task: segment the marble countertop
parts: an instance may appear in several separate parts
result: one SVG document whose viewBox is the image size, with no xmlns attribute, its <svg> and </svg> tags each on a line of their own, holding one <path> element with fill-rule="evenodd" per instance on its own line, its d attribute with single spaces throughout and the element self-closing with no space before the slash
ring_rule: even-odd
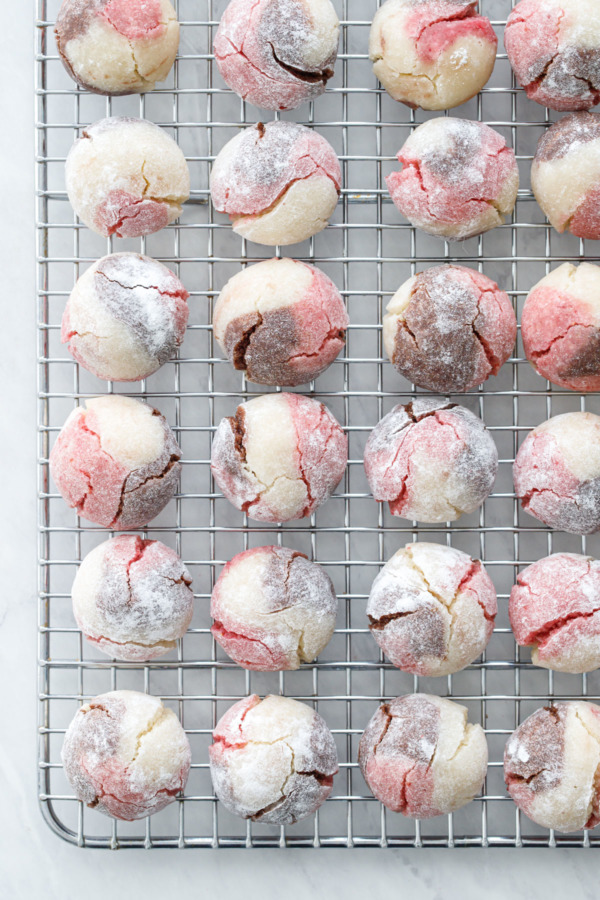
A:
<svg viewBox="0 0 600 900">
<path fill-rule="evenodd" d="M 48 830 L 38 809 L 36 793 L 36 638 L 35 303 L 32 94 L 32 4 L 17 4 L 0 38 L 1 105 L 3 114 L 1 183 L 3 203 L 0 223 L 3 282 L 1 291 L 0 368 L 4 438 L 0 446 L 4 476 L 0 528 L 0 559 L 2 578 L 0 597 L 0 682 L 3 686 L 0 742 L 0 897 L 88 898 L 142 896 L 150 900 L 176 888 L 178 897 L 196 897 L 199 893 L 226 898 L 243 890 L 246 897 L 280 897 L 283 891 L 295 895 L 343 896 L 349 900 L 369 895 L 375 887 L 380 895 L 399 892 L 416 900 L 502 898 L 512 895 L 539 898 L 562 890 L 581 900 L 597 896 L 597 859 L 593 852 L 540 850 L 520 851 L 347 850 L 138 852 L 81 851 L 63 843 Z"/>
</svg>

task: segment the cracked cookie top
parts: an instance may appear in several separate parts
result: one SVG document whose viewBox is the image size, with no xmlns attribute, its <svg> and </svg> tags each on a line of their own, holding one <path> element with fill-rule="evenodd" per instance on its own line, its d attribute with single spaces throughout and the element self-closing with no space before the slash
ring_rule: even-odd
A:
<svg viewBox="0 0 600 900">
<path fill-rule="evenodd" d="M 274 546 L 255 548 L 238 554 L 225 566 L 214 587 L 211 600 L 211 615 L 214 621 L 211 631 L 217 642 L 236 663 L 250 670 L 273 671 L 297 669 L 302 662 L 311 662 L 321 653 L 333 635 L 338 605 L 332 583 L 324 570 L 297 551 Z"/>
<path fill-rule="evenodd" d="M 467 721 L 467 708 L 446 699 L 424 693 L 398 697 L 381 705 L 370 720 L 360 740 L 358 755 L 359 766 L 368 786 L 378 800 L 391 810 L 413 818 L 428 818 L 453 812 L 471 801 L 480 792 L 487 770 L 488 752 L 486 739 L 482 728 Z"/>
<path fill-rule="evenodd" d="M 65 173 L 67 193 L 74 210 L 86 226 L 102 236 L 139 237 L 158 231 L 179 217 L 190 192 L 190 176 L 184 154 L 167 132 L 150 121 L 127 117 L 111 117 L 97 122 L 85 129 L 68 154 Z"/>
<path fill-rule="evenodd" d="M 490 279 L 480 273 L 461 266 L 444 265 L 434 267 L 414 276 L 402 285 L 388 305 L 383 321 L 383 334 L 386 351 L 395 368 L 409 381 L 425 389 L 442 393 L 463 392 L 478 386 L 491 375 L 496 375 L 509 356 L 516 340 L 517 328 L 516 317 L 508 296 Z"/>
<path fill-rule="evenodd" d="M 314 380 L 327 369 L 343 348 L 348 318 L 342 298 L 332 281 L 320 270 L 301 262 L 284 258 L 265 261 L 244 269 L 232 278 L 222 290 L 214 310 L 213 323 L 215 337 L 221 348 L 236 369 L 244 372 L 250 381 L 268 385 L 294 386 Z"/>
<path fill-rule="evenodd" d="M 148 377 L 172 357 L 183 340 L 189 312 L 187 302 L 189 294 L 171 270 L 154 260 L 134 253 L 119 253 L 105 256 L 93 265 L 78 279 L 65 308 L 62 321 L 61 338 L 77 361 L 98 377 L 115 381 L 136 381 Z"/>
<path fill-rule="evenodd" d="M 188 628 L 193 612 L 193 596 L 189 572 L 175 552 L 159 541 L 148 541 L 132 535 L 120 535 L 94 548 L 83 560 L 78 570 L 72 589 L 73 610 L 78 625 L 89 642 L 103 652 L 118 659 L 144 661 L 156 658 L 172 650 Z"/>
<path fill-rule="evenodd" d="M 395 204 L 413 225 L 428 233 L 452 240 L 463 240 L 485 232 L 504 223 L 504 217 L 512 213 L 516 201 L 519 182 L 519 173 L 514 153 L 500 134 L 483 123 L 448 117 L 440 117 L 426 122 L 416 128 L 397 155 L 403 169 L 386 176 L 386 184 Z"/>
<path fill-rule="evenodd" d="M 216 482 L 227 499 L 251 518 L 272 523 L 289 521 L 310 515 L 329 498 L 343 476 L 347 462 L 347 438 L 332 414 L 321 402 L 298 394 L 276 393 L 255 398 L 240 405 L 233 417 L 223 419 L 217 429 L 212 445 L 211 466 Z"/>
<path fill-rule="evenodd" d="M 510 795 L 521 810 L 535 822 L 544 827 L 567 833 L 595 827 L 600 820 L 599 810 L 600 758 L 600 707 L 585 701 L 558 702 L 553 706 L 539 709 L 523 721 L 507 741 L 504 758 L 505 781 Z"/>
<path fill-rule="evenodd" d="M 398 405 L 377 424 L 368 439 L 364 457 L 365 472 L 374 498 L 380 502 L 388 501 L 392 515 L 427 523 L 457 520 L 462 514 L 474 512 L 484 501 L 492 490 L 498 466 L 498 454 L 495 444 L 483 422 L 467 409 L 456 404 L 433 399 L 416 401 L 405 405 Z"/>
<path fill-rule="evenodd" d="M 520 446 L 514 465 L 514 478 L 515 490 L 524 510 L 550 527 L 578 535 L 594 533 L 600 529 L 600 416 L 585 412 L 573 412 L 553 417 L 531 431 Z"/>
<path fill-rule="evenodd" d="M 66 732 L 61 755 L 66 776 L 78 798 L 91 808 L 110 816 L 129 821 L 149 816 L 167 806 L 185 786 L 189 772 L 191 757 L 189 742 L 176 715 L 157 698 L 144 693 L 124 690 L 100 695 L 80 707 Z"/>
<path fill-rule="evenodd" d="M 459 550 L 433 543 L 420 542 L 403 547 L 387 562 L 374 581 L 367 605 L 370 630 L 378 644 L 393 664 L 404 671 L 423 676 L 441 676 L 455 673 L 474 661 L 484 650 L 492 634 L 497 608 L 495 589 L 482 564 Z"/>
<path fill-rule="evenodd" d="M 314 99 L 324 92 L 328 81 L 333 75 L 339 40 L 339 21 L 331 0 L 232 0 L 224 12 L 214 40 L 215 59 L 220 73 L 226 84 L 247 101 L 263 109 L 274 110 L 294 109 L 304 102 Z"/>
<path fill-rule="evenodd" d="M 175 60 L 179 43 L 179 26 L 174 8 L 168 0 L 63 0 L 56 22 L 55 34 L 59 55 L 67 72 L 84 89 L 100 94 L 118 95 L 151 91 L 157 82 L 167 77 Z"/>
<path fill-rule="evenodd" d="M 137 400 L 121 395 L 112 394 L 88 400 L 72 412 L 63 426 L 50 455 L 50 470 L 55 483 L 66 502 L 83 517 L 99 525 L 119 530 L 137 529 L 144 526 L 161 512 L 176 491 L 179 479 L 181 451 L 164 417 L 154 408 Z"/>
<path fill-rule="evenodd" d="M 284 696 L 267 696 L 263 701 L 255 694 L 236 703 L 222 716 L 213 733 L 213 743 L 209 749 L 210 765 L 214 789 L 219 799 L 229 811 L 243 818 L 267 824 L 282 825 L 292 824 L 314 813 L 330 795 L 334 776 L 338 770 L 337 752 L 333 737 L 323 718 L 305 704 Z"/>
</svg>

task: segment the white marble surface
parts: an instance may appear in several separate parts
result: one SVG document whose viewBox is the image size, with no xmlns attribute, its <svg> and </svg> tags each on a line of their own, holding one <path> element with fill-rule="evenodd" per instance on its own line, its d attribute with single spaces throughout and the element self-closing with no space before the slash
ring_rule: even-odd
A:
<svg viewBox="0 0 600 900">
<path fill-rule="evenodd" d="M 4 438 L 0 444 L 2 482 L 0 529 L 0 559 L 2 578 L 0 597 L 0 672 L 2 720 L 0 727 L 0 898 L 94 898 L 140 896 L 151 900 L 168 890 L 183 898 L 206 895 L 222 899 L 243 892 L 246 897 L 310 896 L 354 898 L 397 894 L 419 900 L 525 897 L 538 898 L 566 892 L 575 900 L 597 897 L 598 859 L 592 851 L 262 851 L 118 852 L 81 851 L 60 842 L 44 825 L 36 801 L 36 651 L 35 372 L 34 233 L 33 229 L 32 32 L 33 3 L 16 3 L 0 37 L 0 69 L 2 124 L 0 182 L 2 202 L 0 225 L 1 294 L 0 369 Z"/>
</svg>

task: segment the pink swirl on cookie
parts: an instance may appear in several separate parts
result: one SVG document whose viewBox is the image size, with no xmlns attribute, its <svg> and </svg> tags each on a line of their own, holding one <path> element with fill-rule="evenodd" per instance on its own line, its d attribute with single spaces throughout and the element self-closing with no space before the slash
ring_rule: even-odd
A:
<svg viewBox="0 0 600 900">
<path fill-rule="evenodd" d="M 575 412 L 557 416 L 546 421 L 530 432 L 519 449 L 514 465 L 514 478 L 515 490 L 524 510 L 549 527 L 579 535 L 594 533 L 600 529 L 600 417 L 591 413 Z"/>
<path fill-rule="evenodd" d="M 263 701 L 255 694 L 236 703 L 222 716 L 213 733 L 213 743 L 209 749 L 211 775 L 216 796 L 230 812 L 245 819 L 272 825 L 288 825 L 312 815 L 330 795 L 334 776 L 338 770 L 337 752 L 333 737 L 324 720 L 309 706 L 284 696 L 267 696 Z"/>
<path fill-rule="evenodd" d="M 426 694 L 415 694 L 398 697 L 380 706 L 371 719 L 360 740 L 358 758 L 360 769 L 370 790 L 387 808 L 412 818 L 428 818 L 453 812 L 472 800 L 481 789 L 487 769 L 488 755 L 486 739 L 482 727 L 467 722 L 467 709 L 449 700 Z"/>
<path fill-rule="evenodd" d="M 131 821 L 154 814 L 172 802 L 185 786 L 190 768 L 191 754 L 189 743 L 181 724 L 174 713 L 162 705 L 161 700 L 148 694 L 131 691 L 114 691 L 97 697 L 80 707 L 66 732 L 61 755 L 66 776 L 79 800 L 102 813 L 122 820 Z"/>
</svg>

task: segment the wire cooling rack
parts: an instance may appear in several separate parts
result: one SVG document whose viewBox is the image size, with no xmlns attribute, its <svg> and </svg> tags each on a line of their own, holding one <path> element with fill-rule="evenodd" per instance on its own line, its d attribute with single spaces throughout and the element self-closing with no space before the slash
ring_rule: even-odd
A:
<svg viewBox="0 0 600 900">
<path fill-rule="evenodd" d="M 368 60 L 368 32 L 378 0 L 334 0 L 342 23 L 340 54 L 330 91 L 316 102 L 284 116 L 314 126 L 335 146 L 342 164 L 344 189 L 331 225 L 322 234 L 285 252 L 321 266 L 340 287 L 351 318 L 345 355 L 305 391 L 324 401 L 348 431 L 351 463 L 337 493 L 312 519 L 274 528 L 248 521 L 219 494 L 209 476 L 210 441 L 216 424 L 242 400 L 260 391 L 222 360 L 211 331 L 211 310 L 222 286 L 243 264 L 273 255 L 270 250 L 241 240 L 209 204 L 208 175 L 213 157 L 240 126 L 258 121 L 261 114 L 225 89 L 212 59 L 212 39 L 227 0 L 175 0 L 182 27 L 180 54 L 170 81 L 146 96 L 106 99 L 75 89 L 58 60 L 52 30 L 60 0 L 37 0 L 36 45 L 37 98 L 39 458 L 39 786 L 42 811 L 50 827 L 64 839 L 85 847 L 468 846 L 596 846 L 600 839 L 591 832 L 557 837 L 520 816 L 503 786 L 502 755 L 507 734 L 536 708 L 555 698 L 600 698 L 599 675 L 569 676 L 534 668 L 516 646 L 508 624 L 507 599 L 518 569 L 555 550 L 598 553 L 599 540 L 552 533 L 519 511 L 512 489 L 511 467 L 522 435 L 549 416 L 578 409 L 600 412 L 597 395 L 583 397 L 551 387 L 530 369 L 520 347 L 498 376 L 476 392 L 452 397 L 483 417 L 499 447 L 500 465 L 495 490 L 482 509 L 450 526 L 416 527 L 394 518 L 370 498 L 361 462 L 368 432 L 392 406 L 420 394 L 399 377 L 382 353 L 381 321 L 386 302 L 407 277 L 429 265 L 454 260 L 485 272 L 509 292 L 519 313 L 529 288 L 552 267 L 566 260 L 598 260 L 598 245 L 553 233 L 534 201 L 529 185 L 530 157 L 551 116 L 517 90 L 500 40 L 512 0 L 482 0 L 481 7 L 499 33 L 501 50 L 493 77 L 483 93 L 452 114 L 483 121 L 498 129 L 516 150 L 522 183 L 513 222 L 464 244 L 448 244 L 413 230 L 392 206 L 383 181 L 412 127 L 431 116 L 395 104 L 379 87 Z M 115 664 L 83 642 L 71 613 L 70 588 L 81 558 L 108 535 L 77 518 L 56 492 L 48 473 L 48 452 L 69 411 L 84 398 L 108 391 L 123 391 L 145 398 L 168 416 L 184 452 L 181 492 L 143 534 L 165 541 L 180 553 L 194 576 L 195 617 L 177 652 L 150 664 Z M 497 587 L 500 609 L 494 633 L 483 660 L 448 678 L 415 678 L 386 665 L 367 629 L 365 607 L 370 585 L 381 566 L 403 543 L 419 539 L 447 543 L 483 560 Z M 215 799 L 207 766 L 212 727 L 228 706 L 249 692 L 286 694 L 316 706 L 334 732 L 341 763 L 332 796 L 316 816 L 287 829 L 247 823 L 229 814 Z M 154 817 L 135 823 L 116 822 L 86 808 L 74 798 L 59 761 L 64 731 L 81 702 L 97 693 L 126 687 L 158 694 L 178 713 L 190 738 L 194 761 L 184 797 Z M 171 265 L 190 291 L 190 325 L 179 357 L 140 385 L 105 384 L 78 367 L 60 344 L 60 318 L 77 275 L 100 256 L 116 248 L 142 251 Z M 326 568 L 338 591 L 339 613 L 336 634 L 318 662 L 291 673 L 248 673 L 227 661 L 210 636 L 209 596 L 223 564 L 240 550 L 272 542 L 304 551 Z M 465 704 L 486 730 L 491 760 L 483 795 L 453 815 L 417 823 L 387 811 L 371 796 L 356 764 L 358 740 L 380 700 L 415 690 L 445 695 Z M 105 241 L 77 223 L 64 190 L 64 161 L 82 126 L 110 114 L 141 115 L 165 127 L 178 141 L 191 164 L 193 195 L 178 223 L 144 240 Z"/>
</svg>

